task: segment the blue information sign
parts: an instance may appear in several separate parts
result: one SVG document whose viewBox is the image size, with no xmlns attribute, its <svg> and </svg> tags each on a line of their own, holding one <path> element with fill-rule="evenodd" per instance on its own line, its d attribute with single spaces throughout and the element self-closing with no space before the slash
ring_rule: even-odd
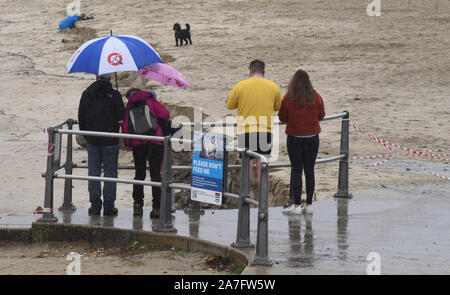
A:
<svg viewBox="0 0 450 295">
<path fill-rule="evenodd" d="M 223 160 L 224 154 L 224 136 L 220 134 L 196 132 L 195 130 L 194 135 L 194 154 L 192 158 L 191 198 L 192 200 L 207 203 L 218 205 L 222 205 L 223 182 L 224 164 Z"/>
</svg>

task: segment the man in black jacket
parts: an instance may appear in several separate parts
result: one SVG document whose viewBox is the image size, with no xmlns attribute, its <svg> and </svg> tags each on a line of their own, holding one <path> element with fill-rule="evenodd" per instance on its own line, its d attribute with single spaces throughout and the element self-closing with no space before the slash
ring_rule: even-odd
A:
<svg viewBox="0 0 450 295">
<path fill-rule="evenodd" d="M 111 78 L 111 74 L 105 74 L 96 77 L 96 81 L 89 86 L 82 94 L 78 111 L 79 130 L 119 133 L 120 123 L 123 119 L 125 110 L 121 94 L 117 91 L 113 89 L 110 82 Z M 117 178 L 118 174 L 118 167 L 119 142 L 118 138 L 104 137 L 86 136 L 88 156 L 88 176 L 100 176 L 103 167 L 105 177 Z M 101 185 L 99 181 L 88 181 L 88 188 L 91 205 L 89 209 L 89 214 L 99 215 L 103 205 L 103 215 L 117 215 L 118 210 L 114 205 L 116 198 L 116 183 L 110 182 L 105 182 L 103 190 L 103 204 L 101 198 Z"/>
</svg>

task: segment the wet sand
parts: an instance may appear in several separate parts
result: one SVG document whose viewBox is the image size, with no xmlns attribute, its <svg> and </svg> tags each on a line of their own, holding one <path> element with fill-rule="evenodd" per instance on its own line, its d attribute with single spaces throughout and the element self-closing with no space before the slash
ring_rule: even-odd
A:
<svg viewBox="0 0 450 295">
<path fill-rule="evenodd" d="M 0 162 L 0 213 L 32 212 L 44 200 L 44 182 L 41 176 L 46 164 L 47 136 L 41 130 L 67 118 L 76 118 L 80 94 L 95 78 L 89 74 L 68 74 L 65 65 L 76 48 L 87 40 L 114 32 L 120 34 L 132 34 L 144 38 L 160 53 L 164 60 L 182 72 L 193 87 L 185 91 L 136 78 L 133 74 L 120 74 L 120 90 L 123 94 L 129 86 L 154 87 L 165 104 L 188 108 L 202 107 L 205 114 L 220 118 L 237 113 L 226 109 L 223 100 L 233 85 L 247 76 L 247 65 L 253 58 L 260 58 L 266 62 L 267 77 L 279 84 L 284 96 L 289 79 L 299 67 L 309 72 L 314 86 L 324 99 L 327 115 L 349 110 L 351 120 L 363 129 L 391 142 L 416 150 L 442 150 L 442 154 L 450 152 L 449 113 L 450 105 L 449 56 L 450 2 L 441 1 L 438 11 L 429 1 L 417 0 L 407 9 L 407 1 L 383 2 L 381 17 L 367 17 L 366 4 L 358 0 L 320 1 L 238 1 L 152 1 L 151 5 L 143 1 L 115 3 L 108 1 L 82 1 L 81 12 L 95 16 L 94 20 L 79 22 L 75 30 L 58 31 L 58 24 L 65 16 L 65 7 L 71 1 L 1 1 L 0 7 L 4 13 L 0 17 L 0 95 L 2 102 L 0 109 Z M 350 171 L 350 191 L 394 185 L 439 183 L 445 181 L 428 173 L 414 173 L 413 162 L 403 169 L 396 170 L 352 164 Z M 317 165 L 316 199 L 328 198 L 336 192 L 338 164 Z M 320 158 L 339 154 L 340 121 L 322 122 Z M 364 156 L 391 153 L 388 149 L 356 131 L 351 129 L 351 156 Z M 191 24 L 193 46 L 175 47 L 172 28 L 174 22 Z M 273 192 L 280 202 L 287 198 L 289 170 L 271 171 L 274 181 Z M 89 207 L 86 181 L 74 181 L 74 204 L 79 208 Z M 118 185 L 117 204 L 118 208 L 131 208 L 131 185 Z M 55 208 L 61 204 L 63 181 L 55 180 Z M 86 151 L 76 146 L 73 161 L 78 163 L 87 159 Z M 131 153 L 120 152 L 120 164 L 130 164 Z M 444 165 L 449 162 L 416 157 L 415 160 Z M 134 178 L 131 171 L 120 171 L 120 178 Z M 279 161 L 287 160 L 285 147 L 282 143 Z M 400 149 L 400 160 L 412 159 Z M 87 174 L 82 170 L 75 170 L 76 174 Z M 280 142 L 285 140 L 282 128 Z M 149 187 L 145 195 L 150 196 Z"/>
</svg>

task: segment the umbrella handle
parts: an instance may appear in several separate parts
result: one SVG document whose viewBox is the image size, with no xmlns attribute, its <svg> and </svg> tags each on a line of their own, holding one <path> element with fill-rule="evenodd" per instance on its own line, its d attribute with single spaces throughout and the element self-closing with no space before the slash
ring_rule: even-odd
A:
<svg viewBox="0 0 450 295">
<path fill-rule="evenodd" d="M 115 77 L 116 87 L 117 92 L 118 90 L 118 85 L 117 72 L 115 72 Z"/>
</svg>

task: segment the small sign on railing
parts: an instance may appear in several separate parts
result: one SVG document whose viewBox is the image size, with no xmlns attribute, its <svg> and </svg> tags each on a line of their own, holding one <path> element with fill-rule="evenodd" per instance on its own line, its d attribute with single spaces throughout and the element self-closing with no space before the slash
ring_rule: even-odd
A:
<svg viewBox="0 0 450 295">
<path fill-rule="evenodd" d="M 55 133 L 54 136 L 54 140 L 52 145 L 51 143 L 51 148 L 49 145 L 49 154 L 51 149 L 52 150 L 53 156 L 53 170 L 54 172 L 60 169 L 61 159 L 62 136 L 60 133 Z"/>
<path fill-rule="evenodd" d="M 52 171 L 55 172 L 60 169 L 61 159 L 62 139 L 62 135 L 63 134 L 53 131 L 58 129 L 62 129 L 66 121 L 65 122 L 55 125 L 46 130 L 48 133 L 49 137 L 47 155 L 52 158 Z"/>
<path fill-rule="evenodd" d="M 191 198 L 192 200 L 216 205 L 221 205 L 222 203 L 224 172 L 225 171 L 224 166 L 225 144 L 224 134 L 206 133 L 198 131 L 194 131 L 194 154 L 192 158 Z"/>
</svg>

